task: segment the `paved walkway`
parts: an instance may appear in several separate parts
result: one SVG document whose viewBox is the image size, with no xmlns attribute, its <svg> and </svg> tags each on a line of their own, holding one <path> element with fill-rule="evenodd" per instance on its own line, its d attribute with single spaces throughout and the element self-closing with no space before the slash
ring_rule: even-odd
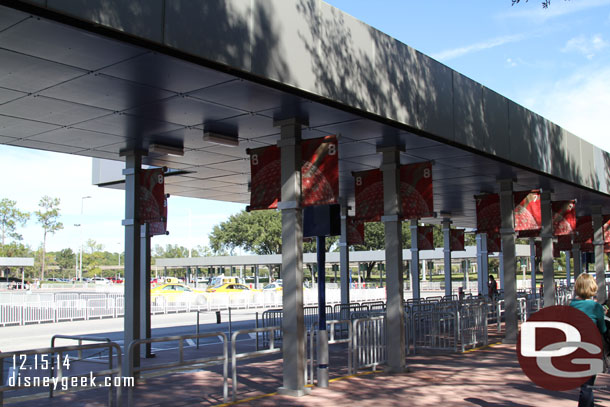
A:
<svg viewBox="0 0 610 407">
<path fill-rule="evenodd" d="M 522 372 L 517 361 L 514 346 L 498 344 L 485 349 L 460 354 L 440 355 L 413 355 L 406 357 L 410 373 L 389 375 L 384 373 L 361 372 L 358 376 L 344 377 L 344 369 L 332 372 L 331 377 L 335 377 L 327 389 L 313 388 L 310 395 L 298 398 L 281 396 L 274 393 L 281 383 L 281 360 L 270 357 L 266 360 L 260 359 L 240 363 L 238 371 L 239 375 L 238 402 L 229 404 L 256 406 L 477 406 L 485 407 L 576 406 L 577 390 L 566 392 L 552 392 L 536 387 Z M 151 407 L 172 406 L 208 406 L 222 404 L 222 377 L 220 367 L 214 367 L 209 370 L 173 374 L 147 379 L 145 383 L 138 386 L 134 393 L 134 406 Z M 105 390 L 96 389 L 65 394 L 52 399 L 44 398 L 16 403 L 17 406 L 79 406 L 94 407 L 106 405 L 107 394 Z M 608 387 L 596 391 L 597 405 L 610 407 L 610 375 L 600 375 L 595 384 Z"/>
</svg>

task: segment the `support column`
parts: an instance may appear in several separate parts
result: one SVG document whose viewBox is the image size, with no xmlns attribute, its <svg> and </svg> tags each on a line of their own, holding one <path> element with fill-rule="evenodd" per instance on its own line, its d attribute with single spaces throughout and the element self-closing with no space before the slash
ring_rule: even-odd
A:
<svg viewBox="0 0 610 407">
<path fill-rule="evenodd" d="M 533 238 L 529 238 L 530 257 L 531 279 L 532 294 L 537 295 L 536 280 L 536 254 L 535 239 Z"/>
<path fill-rule="evenodd" d="M 580 243 L 573 243 L 572 249 L 573 253 L 574 271 L 574 280 L 576 280 L 582 271 L 582 261 L 580 247 Z"/>
<path fill-rule="evenodd" d="M 254 267 L 254 271 L 255 279 L 254 277 L 255 285 L 255 289 L 258 289 L 259 287 L 259 265 L 255 265 Z"/>
<path fill-rule="evenodd" d="M 129 375 L 129 357 L 128 346 L 134 340 L 140 339 L 141 292 L 140 287 L 141 262 L 140 231 L 140 222 L 139 218 L 140 206 L 139 192 L 140 188 L 141 168 L 143 152 L 138 150 L 124 152 L 126 167 L 123 171 L 125 178 L 125 218 L 122 222 L 125 228 L 125 248 L 124 265 L 125 269 L 124 290 L 124 338 L 125 354 L 122 362 L 124 375 Z M 134 350 L 134 368 L 140 365 L 139 348 Z"/>
<path fill-rule="evenodd" d="M 498 276 L 500 285 L 500 289 L 503 290 L 505 285 L 504 278 L 504 272 L 503 257 L 503 253 L 502 244 L 501 246 L 501 250 L 498 254 L 499 265 Z"/>
<path fill-rule="evenodd" d="M 451 260 L 450 231 L 451 220 L 448 218 L 444 218 L 442 222 L 443 233 L 444 241 L 444 264 L 445 296 L 452 296 L 451 264 Z"/>
<path fill-rule="evenodd" d="M 381 169 L 383 174 L 384 202 L 384 215 L 382 219 L 385 229 L 386 290 L 387 294 L 386 321 L 386 335 L 388 371 L 396 373 L 405 371 L 405 334 L 403 296 L 404 298 L 402 277 L 403 273 L 401 208 L 400 193 L 400 149 L 395 146 L 376 149 L 383 154 Z"/>
<path fill-rule="evenodd" d="M 141 232 L 140 236 L 141 242 L 141 262 L 140 291 L 141 295 L 140 312 L 140 327 L 141 338 L 151 338 L 151 291 L 150 287 L 151 271 L 151 236 L 149 232 L 149 224 L 141 224 L 140 228 Z M 141 351 L 143 357 L 148 358 L 154 357 L 151 351 L 151 345 L 149 342 Z"/>
<path fill-rule="evenodd" d="M 542 227 L 541 231 L 542 245 L 543 284 L 544 286 L 544 306 L 546 307 L 555 305 L 555 285 L 554 278 L 552 236 L 552 219 L 551 196 L 551 191 L 543 191 L 541 194 L 541 213 Z"/>
<path fill-rule="evenodd" d="M 304 318 L 303 303 L 303 240 L 301 196 L 301 122 L 294 118 L 275 122 L 275 126 L 281 128 L 281 138 L 278 144 L 281 156 L 281 201 L 277 207 L 281 210 L 282 226 L 282 253 L 281 274 L 283 281 L 283 316 L 282 320 L 283 340 L 283 386 L 279 388 L 279 393 L 294 396 L 301 396 L 307 394 L 304 378 L 305 360 Z"/>
<path fill-rule="evenodd" d="M 570 288 L 572 284 L 571 283 L 571 263 L 571 255 L 570 251 L 565 251 L 566 261 L 566 284 L 568 288 Z"/>
<path fill-rule="evenodd" d="M 487 233 L 480 233 L 476 235 L 477 251 L 477 269 L 478 293 L 486 298 L 488 295 L 488 262 L 487 239 Z"/>
<path fill-rule="evenodd" d="M 350 280 L 349 257 L 349 247 L 347 239 L 347 234 L 348 206 L 345 198 L 341 198 L 340 214 L 341 228 L 341 234 L 339 240 L 340 264 L 340 282 L 341 304 L 350 304 Z"/>
<path fill-rule="evenodd" d="M 597 301 L 602 304 L 606 302 L 607 297 L 605 280 L 604 259 L 604 245 L 603 216 L 601 212 L 601 206 L 592 207 L 592 218 L 594 238 L 593 238 L 595 262 L 595 267 L 596 281 L 598 286 Z"/>
<path fill-rule="evenodd" d="M 516 343 L 518 330 L 516 275 L 516 267 L 515 256 L 516 252 L 515 245 L 514 215 L 513 180 L 500 180 L 500 191 L 499 195 L 500 199 L 501 227 L 500 231 L 504 253 L 503 257 L 505 277 L 505 287 L 504 291 L 506 324 L 504 343 Z"/>
<path fill-rule="evenodd" d="M 410 222 L 411 242 L 411 265 L 410 269 L 411 273 L 412 299 L 420 298 L 420 292 L 419 269 L 420 266 L 419 261 L 418 238 L 418 220 L 413 218 Z"/>
</svg>

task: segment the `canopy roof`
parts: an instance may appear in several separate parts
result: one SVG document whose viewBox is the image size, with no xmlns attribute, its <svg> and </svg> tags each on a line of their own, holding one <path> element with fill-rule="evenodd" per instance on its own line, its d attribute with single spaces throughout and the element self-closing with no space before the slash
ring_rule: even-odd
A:
<svg viewBox="0 0 610 407">
<path fill-rule="evenodd" d="M 303 138 L 339 135 L 340 193 L 353 205 L 355 188 L 351 172 L 379 168 L 382 156 L 376 152 L 377 145 L 403 145 L 402 164 L 433 160 L 434 206 L 437 213 L 449 213 L 457 226 L 475 227 L 475 194 L 498 191 L 498 179 L 514 178 L 516 190 L 543 188 L 553 190 L 553 200 L 577 199 L 579 215 L 590 213 L 591 205 L 601 205 L 605 213 L 610 213 L 610 155 L 500 95 L 323 2 L 287 0 L 261 0 L 195 1 L 191 0 L 87 1 L 49 0 L 32 2 L 0 0 L 0 95 L 0 144 L 4 144 L 121 161 L 120 152 L 126 149 L 146 149 L 153 143 L 185 148 L 182 158 L 150 152 L 144 163 L 182 171 L 167 180 L 167 192 L 173 195 L 248 203 L 249 162 L 245 149 L 273 145 L 279 140 L 279 129 L 273 126 L 274 119 L 297 116 L 308 120 Z M 203 140 L 203 130 L 239 135 L 239 147 L 220 146 Z"/>
</svg>

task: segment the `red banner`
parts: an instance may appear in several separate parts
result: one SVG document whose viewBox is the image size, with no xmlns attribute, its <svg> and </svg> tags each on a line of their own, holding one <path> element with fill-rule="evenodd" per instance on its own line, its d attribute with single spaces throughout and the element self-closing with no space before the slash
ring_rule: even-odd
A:
<svg viewBox="0 0 610 407">
<path fill-rule="evenodd" d="M 433 226 L 418 226 L 418 243 L 417 241 L 418 246 L 418 250 L 434 250 L 433 230 Z"/>
<path fill-rule="evenodd" d="M 583 244 L 593 244 L 593 233 L 592 220 L 591 216 L 578 217 L 576 221 L 576 226 L 574 240 L 575 243 L 581 243 L 581 250 Z"/>
<path fill-rule="evenodd" d="M 145 169 L 141 171 L 140 188 L 140 208 L 139 219 L 142 224 L 149 223 L 149 233 L 152 235 L 162 235 L 166 234 L 167 226 L 167 199 L 164 190 L 164 173 L 162 168 L 155 169 Z"/>
<path fill-rule="evenodd" d="M 535 190 L 533 191 L 526 191 L 514 192 L 514 200 L 515 206 L 514 211 L 515 231 L 526 231 L 541 230 L 541 216 L 540 191 Z"/>
<path fill-rule="evenodd" d="M 337 203 L 339 191 L 338 174 L 338 143 L 335 135 L 321 138 L 305 140 L 301 144 L 302 155 L 301 178 L 302 192 L 302 206 L 323 205 Z M 281 169 L 280 148 L 276 146 L 269 146 L 246 151 L 250 156 L 251 178 L 251 196 L 249 210 L 270 209 L 275 209 L 281 198 Z"/>
<path fill-rule="evenodd" d="M 352 217 L 348 217 L 347 222 L 347 241 L 348 245 L 364 245 L 365 233 L 364 227 L 365 228 L 364 222 L 358 219 Z"/>
<path fill-rule="evenodd" d="M 339 176 L 338 153 L 338 144 L 336 136 L 326 136 L 328 137 L 304 140 L 302 144 L 302 206 L 321 205 L 336 204 L 339 196 Z"/>
<path fill-rule="evenodd" d="M 465 251 L 465 229 L 450 229 L 450 251 Z"/>
<path fill-rule="evenodd" d="M 281 196 L 281 170 L 280 149 L 276 146 L 269 146 L 246 151 L 250 156 L 251 178 L 251 189 L 249 210 L 272 209 L 276 208 Z"/>
<path fill-rule="evenodd" d="M 497 194 L 487 194 L 475 196 L 476 205 L 477 229 L 480 233 L 499 230 L 501 226 L 500 208 L 499 197 Z"/>
<path fill-rule="evenodd" d="M 576 230 L 576 218 L 575 201 L 557 201 L 552 203 L 553 229 L 553 233 L 555 236 L 570 235 Z"/>
<path fill-rule="evenodd" d="M 488 253 L 492 252 L 497 253 L 501 252 L 501 235 L 498 229 L 494 231 L 488 231 L 486 232 L 487 236 L 487 249 Z"/>
<path fill-rule="evenodd" d="M 383 183 L 382 172 L 378 169 L 371 170 L 354 173 L 355 185 L 355 199 L 356 217 L 366 222 L 376 222 L 380 220 L 384 210 L 383 205 Z"/>
<path fill-rule="evenodd" d="M 419 163 L 404 165 L 400 166 L 400 194 L 402 213 L 402 219 L 418 219 L 424 217 L 430 217 L 434 216 L 433 197 L 432 170 L 432 162 Z M 384 199 L 382 194 L 381 199 Z"/>
<path fill-rule="evenodd" d="M 556 246 L 558 250 L 563 251 L 567 251 L 572 250 L 572 236 L 568 235 L 559 235 L 557 241 Z"/>
</svg>

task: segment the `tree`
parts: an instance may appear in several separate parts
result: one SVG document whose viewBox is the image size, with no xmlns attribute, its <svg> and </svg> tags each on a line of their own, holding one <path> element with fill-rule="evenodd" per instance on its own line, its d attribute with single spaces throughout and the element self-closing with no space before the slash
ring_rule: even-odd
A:
<svg viewBox="0 0 610 407">
<path fill-rule="evenodd" d="M 75 254 L 70 247 L 66 249 L 63 249 L 55 254 L 55 258 L 57 263 L 61 270 L 64 270 L 75 267 L 75 259 L 76 261 Z"/>
<path fill-rule="evenodd" d="M 63 224 L 58 220 L 59 216 L 59 210 L 60 198 L 52 198 L 46 195 L 41 198 L 39 204 L 40 210 L 34 212 L 38 221 L 42 226 L 44 231 L 43 236 L 41 268 L 41 281 L 44 280 L 45 267 L 46 245 L 47 235 L 56 233 L 59 230 L 63 229 Z"/>
<path fill-rule="evenodd" d="M 281 253 L 281 217 L 279 212 L 271 210 L 248 212 L 244 211 L 231 216 L 228 220 L 214 227 L 209 237 L 211 249 L 216 253 L 222 250 L 227 250 L 232 254 L 235 248 L 240 247 L 247 251 L 260 255 L 276 254 Z"/>
<path fill-rule="evenodd" d="M 551 0 L 543 0 L 541 3 L 543 8 L 547 8 L 550 6 Z M 512 0 L 512 4 L 513 6 L 516 4 L 520 3 L 521 0 Z M 525 2 L 528 2 L 528 0 L 525 0 Z"/>
<path fill-rule="evenodd" d="M 93 239 L 88 239 L 85 244 L 86 251 L 90 254 L 93 254 L 97 252 L 101 252 L 103 249 L 103 245 L 99 243 L 98 243 Z"/>
<path fill-rule="evenodd" d="M 168 243 L 165 248 L 159 245 L 155 245 L 153 256 L 157 258 L 189 258 L 189 251 L 187 247 L 181 246 L 177 244 L 173 245 Z M 193 250 L 195 257 L 197 254 Z"/>
<path fill-rule="evenodd" d="M 29 213 L 20 211 L 16 207 L 16 201 L 15 201 L 4 198 L 0 201 L 0 225 L 1 241 L 2 245 L 5 245 L 5 239 L 9 237 L 16 240 L 22 240 L 22 236 L 16 232 L 17 225 L 24 226 L 29 218 Z"/>
</svg>

